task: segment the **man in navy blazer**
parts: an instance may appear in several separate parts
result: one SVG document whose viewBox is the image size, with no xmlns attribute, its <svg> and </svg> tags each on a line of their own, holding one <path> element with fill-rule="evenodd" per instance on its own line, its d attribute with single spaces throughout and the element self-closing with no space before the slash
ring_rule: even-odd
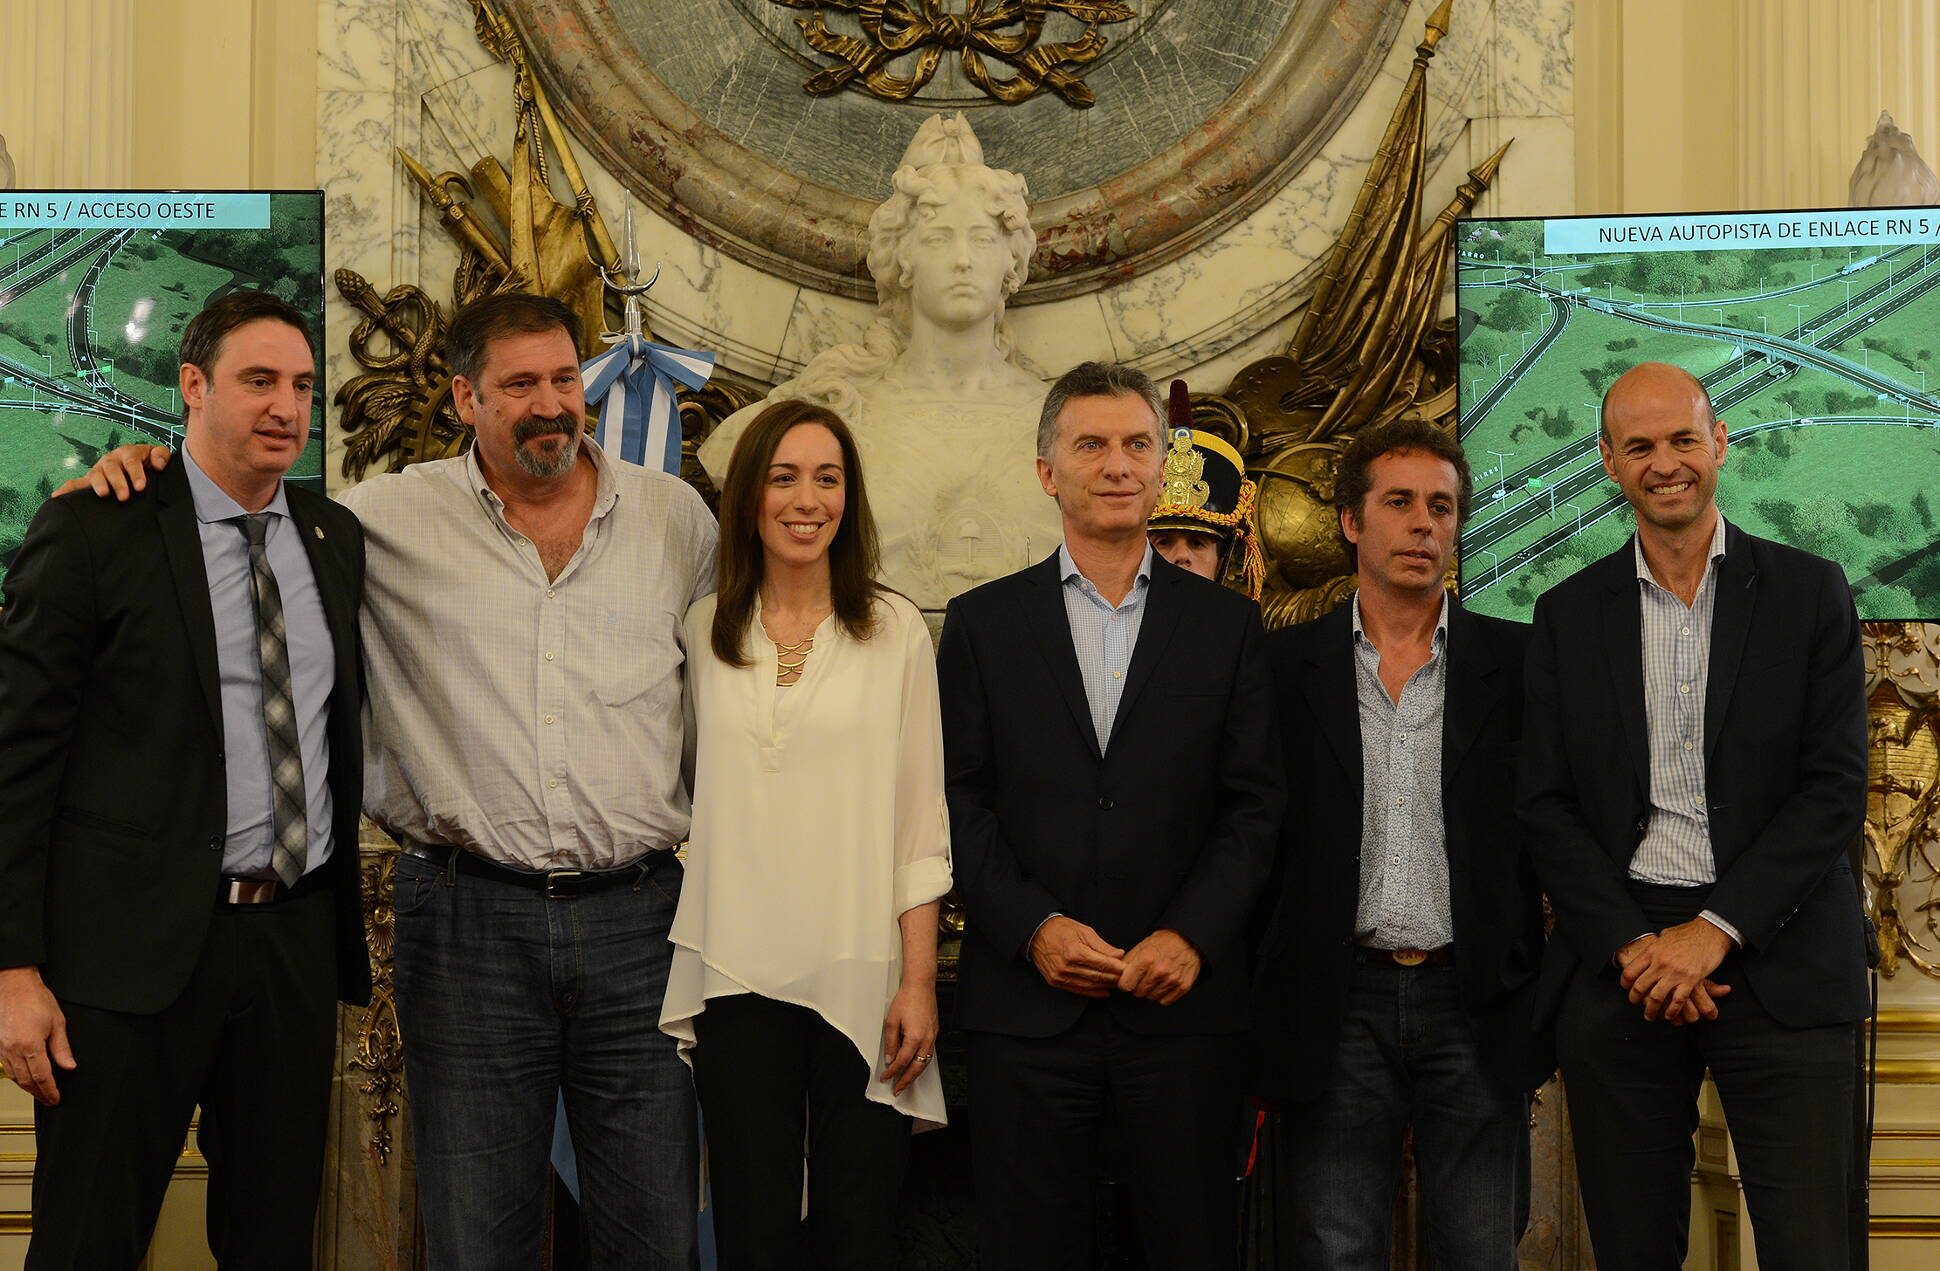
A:
<svg viewBox="0 0 1940 1271">
<path fill-rule="evenodd" d="M 1699 381 L 1678 367 L 1646 362 L 1612 384 L 1602 410 L 1601 456 L 1636 514 L 1636 538 L 1553 588 L 1538 603 L 1529 654 L 1519 812 L 1557 920 L 1539 991 L 1555 1018 L 1586 1212 L 1601 1271 L 1660 1271 L 1683 1263 L 1698 1088 L 1707 1067 L 1716 1081 L 1741 1167 L 1761 1265 L 1769 1271 L 1841 1271 L 1848 1263 L 1848 1182 L 1853 1160 L 1854 1027 L 1868 1011 L 1861 898 L 1847 857 L 1866 815 L 1866 722 L 1858 622 L 1840 566 L 1749 534 L 1723 521 L 1714 498 L 1727 435 Z"/>
<path fill-rule="evenodd" d="M 1113 1135 L 1121 1151 L 1114 1164 L 1136 1209 L 1149 1267 L 1215 1271 L 1231 1264 L 1237 1243 L 1234 1180 L 1248 997 L 1247 929 L 1272 858 L 1283 798 L 1257 606 L 1245 597 L 1156 558 L 1144 535 L 1162 483 L 1161 404 L 1148 378 L 1122 366 L 1086 363 L 1063 376 L 1048 394 L 1040 423 L 1038 473 L 1064 518 L 1065 544 L 1047 561 L 959 596 L 950 604 L 938 654 L 955 876 L 969 919 L 958 988 L 961 1025 L 970 1033 L 969 1092 L 980 1267 L 996 1271 L 1089 1266 L 1091 1180 L 1100 1131 Z"/>
<path fill-rule="evenodd" d="M 1469 466 L 1455 438 L 1428 422 L 1400 421 L 1363 431 L 1343 455 L 1336 480 L 1341 529 L 1355 551 L 1357 590 L 1348 606 L 1267 637 L 1267 655 L 1277 699 L 1290 808 L 1282 843 L 1282 878 L 1258 973 L 1257 1005 L 1262 1091 L 1288 1104 L 1282 1120 L 1294 1191 L 1293 1265 L 1312 1271 L 1381 1271 L 1388 1265 L 1403 1139 L 1412 1128 L 1429 1262 L 1448 1271 L 1508 1271 L 1527 1222 L 1529 1195 L 1528 1095 L 1553 1068 L 1548 1039 L 1532 1028 L 1531 1015 L 1544 936 L 1540 892 L 1513 813 L 1526 626 L 1468 612 L 1446 591 L 1445 575 L 1473 495 Z"/>
</svg>

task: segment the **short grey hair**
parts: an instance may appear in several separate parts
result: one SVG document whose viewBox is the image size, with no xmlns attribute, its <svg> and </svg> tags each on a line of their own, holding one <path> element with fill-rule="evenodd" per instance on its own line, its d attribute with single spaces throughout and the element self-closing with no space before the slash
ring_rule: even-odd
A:
<svg viewBox="0 0 1940 1271">
<path fill-rule="evenodd" d="M 1050 388 L 1043 403 L 1037 433 L 1037 456 L 1048 459 L 1056 442 L 1059 417 L 1066 404 L 1073 398 L 1131 395 L 1142 399 L 1153 412 L 1155 436 L 1162 448 L 1164 443 L 1165 405 L 1154 382 L 1143 372 L 1123 364 L 1092 361 L 1082 363 L 1063 374 Z"/>
</svg>

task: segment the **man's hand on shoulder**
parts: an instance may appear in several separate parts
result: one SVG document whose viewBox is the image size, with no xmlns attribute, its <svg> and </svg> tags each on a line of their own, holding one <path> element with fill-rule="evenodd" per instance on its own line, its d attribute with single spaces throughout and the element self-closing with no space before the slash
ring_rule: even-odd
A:
<svg viewBox="0 0 1940 1271">
<path fill-rule="evenodd" d="M 159 471 L 166 467 L 173 453 L 167 446 L 143 444 L 127 444 L 104 453 L 85 474 L 65 482 L 53 492 L 53 498 L 84 489 L 91 489 L 100 498 L 112 497 L 124 503 L 135 492 L 145 489 L 148 470 Z"/>
<path fill-rule="evenodd" d="M 1087 925 L 1062 915 L 1049 918 L 1038 927 L 1029 944 L 1029 956 L 1041 975 L 1052 987 L 1087 997 L 1104 998 L 1118 985 L 1126 968 L 1125 951 L 1113 946 Z"/>
<path fill-rule="evenodd" d="M 1116 986 L 1131 995 L 1165 1005 L 1170 1005 L 1181 999 L 1193 986 L 1201 969 L 1201 959 L 1195 947 L 1175 930 L 1159 929 L 1141 941 L 1125 956 L 1125 969 Z"/>
<path fill-rule="evenodd" d="M 1617 954 L 1622 980 L 1631 1004 L 1643 1006 L 1645 1018 L 1679 1024 L 1717 1018 L 1716 1000 L 1731 992 L 1730 987 L 1708 979 L 1733 946 L 1730 937 L 1706 919 L 1697 918 L 1632 942 Z"/>
<path fill-rule="evenodd" d="M 9 1078 L 42 1104 L 52 1106 L 60 1102 L 54 1068 L 73 1070 L 76 1066 L 66 1035 L 65 1018 L 55 998 L 43 983 L 36 966 L 0 969 L 0 1062 Z"/>
</svg>

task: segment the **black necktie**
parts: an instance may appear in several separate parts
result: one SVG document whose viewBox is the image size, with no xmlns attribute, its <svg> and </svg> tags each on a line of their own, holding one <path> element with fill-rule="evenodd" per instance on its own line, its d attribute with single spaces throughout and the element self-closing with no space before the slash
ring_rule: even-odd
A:
<svg viewBox="0 0 1940 1271">
<path fill-rule="evenodd" d="M 252 593 L 256 612 L 263 720 L 267 736 L 272 793 L 273 835 L 271 864 L 283 884 L 292 886 L 302 877 L 307 853 L 307 806 L 282 603 L 277 582 L 267 558 L 266 543 L 271 513 L 256 513 L 240 518 L 249 546 Z"/>
</svg>

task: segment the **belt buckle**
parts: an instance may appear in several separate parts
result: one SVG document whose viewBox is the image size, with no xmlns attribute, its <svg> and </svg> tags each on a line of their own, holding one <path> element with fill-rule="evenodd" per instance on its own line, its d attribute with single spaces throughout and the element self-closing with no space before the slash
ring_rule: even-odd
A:
<svg viewBox="0 0 1940 1271">
<path fill-rule="evenodd" d="M 545 894 L 548 899 L 577 899 L 578 892 L 571 887 L 571 883 L 584 877 L 585 871 L 575 869 L 549 870 L 545 877 Z M 562 892 L 555 889 L 562 883 L 568 884 L 568 889 Z"/>
<path fill-rule="evenodd" d="M 1390 955 L 1395 963 L 1404 967 L 1414 967 L 1422 964 L 1427 960 L 1428 954 L 1420 949 L 1409 948 L 1393 950 Z"/>
</svg>

